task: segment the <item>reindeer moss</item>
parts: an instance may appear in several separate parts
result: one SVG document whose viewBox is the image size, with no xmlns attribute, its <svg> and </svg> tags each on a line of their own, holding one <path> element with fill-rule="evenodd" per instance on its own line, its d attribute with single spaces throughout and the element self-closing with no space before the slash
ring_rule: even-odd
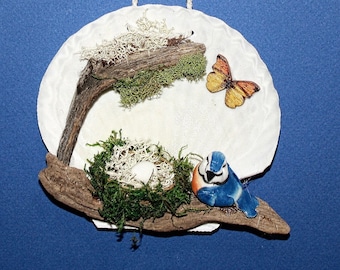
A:
<svg viewBox="0 0 340 270">
<path fill-rule="evenodd" d="M 94 156 L 93 161 L 89 161 L 91 166 L 85 170 L 95 190 L 93 195 L 101 200 L 103 204 L 103 208 L 99 212 L 102 217 L 107 221 L 115 224 L 118 228 L 118 232 L 122 232 L 125 222 L 130 220 L 132 221 L 141 220 L 141 227 L 144 219 L 161 217 L 166 213 L 170 213 L 177 216 L 181 214 L 176 212 L 179 206 L 183 204 L 189 204 L 191 197 L 191 190 L 190 179 L 193 166 L 189 160 L 188 156 L 181 158 L 181 150 L 177 158 L 171 157 L 161 146 L 157 146 L 160 157 L 167 159 L 173 165 L 174 179 L 174 185 L 172 189 L 168 190 L 163 190 L 160 183 L 155 189 L 151 189 L 147 184 L 142 187 L 137 189 L 132 187 L 122 187 L 119 183 L 117 179 L 110 179 L 108 174 L 105 171 L 105 164 L 110 159 L 113 147 L 116 145 L 121 145 L 125 143 L 124 139 L 122 138 L 121 134 L 113 131 L 108 140 L 99 142 L 93 145 L 102 147 L 103 151 Z"/>
<path fill-rule="evenodd" d="M 113 90 L 120 94 L 122 107 L 130 108 L 136 104 L 152 98 L 160 96 L 164 87 L 169 87 L 177 80 L 186 79 L 189 81 L 197 81 L 204 76 L 207 62 L 205 56 L 201 54 L 194 54 L 192 55 L 187 55 L 182 57 L 176 65 L 169 68 L 161 68 L 157 70 L 152 70 L 142 71 L 138 73 L 132 78 L 128 78 L 120 80 L 113 85 Z"/>
</svg>

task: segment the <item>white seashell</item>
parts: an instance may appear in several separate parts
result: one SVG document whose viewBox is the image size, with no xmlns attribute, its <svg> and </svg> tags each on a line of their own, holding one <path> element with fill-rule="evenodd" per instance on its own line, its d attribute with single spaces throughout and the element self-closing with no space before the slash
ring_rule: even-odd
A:
<svg viewBox="0 0 340 270">
<path fill-rule="evenodd" d="M 65 42 L 49 66 L 41 83 L 38 101 L 38 122 L 42 137 L 49 151 L 55 155 L 64 128 L 70 104 L 81 72 L 87 61 L 80 61 L 78 52 L 84 47 L 93 47 L 126 32 L 126 23 L 132 23 L 148 9 L 148 17 L 152 19 L 159 18 L 165 19 L 167 24 L 180 33 L 195 29 L 192 41 L 206 44 L 207 72 L 210 72 L 218 54 L 222 54 L 228 59 L 234 80 L 242 78 L 256 82 L 262 89 L 243 105 L 235 110 L 228 109 L 224 104 L 225 91 L 213 94 L 206 90 L 206 80 L 196 82 L 176 81 L 171 89 L 164 89 L 161 98 L 144 101 L 129 110 L 120 107 L 120 96 L 111 91 L 102 96 L 91 109 L 82 127 L 69 165 L 82 169 L 87 160 L 97 153 L 99 149 L 86 145 L 108 138 L 112 130 L 122 130 L 125 137 L 135 140 L 148 141 L 162 145 L 173 156 L 177 156 L 181 147 L 186 146 L 182 155 L 192 152 L 204 156 L 208 155 L 211 151 L 218 150 L 226 154 L 228 162 L 240 179 L 261 173 L 271 164 L 277 145 L 280 128 L 280 115 L 279 100 L 268 69 L 254 48 L 237 32 L 218 19 L 205 15 L 200 12 L 179 7 L 151 6 L 137 8 L 129 7 L 108 14 L 83 28 Z M 112 27 L 112 21 L 120 21 L 120 23 Z"/>
<path fill-rule="evenodd" d="M 141 7 L 128 7 L 105 15 L 80 30 L 66 41 L 51 62 L 41 82 L 37 105 L 39 128 L 45 145 L 52 154 L 56 154 L 61 136 L 64 129 L 69 107 L 81 72 L 86 64 L 85 60 L 81 62 L 77 53 L 84 47 L 92 47 L 102 43 L 103 39 L 110 40 L 125 32 L 127 24 L 142 16 L 147 8 L 149 18 L 161 17 L 178 32 L 194 29 L 195 33 L 191 40 L 206 44 L 207 72 L 209 72 L 216 59 L 216 54 L 222 54 L 227 57 L 235 79 L 246 78 L 257 83 L 262 89 L 251 100 L 236 110 L 227 109 L 224 103 L 224 91 L 212 95 L 206 90 L 205 79 L 197 82 L 176 81 L 170 92 L 165 90 L 160 99 L 149 100 L 139 104 L 130 110 L 123 109 L 119 104 L 119 95 L 111 91 L 105 94 L 105 98 L 100 98 L 91 109 L 82 127 L 69 165 L 83 170 L 85 161 L 97 153 L 98 149 L 87 145 L 107 138 L 113 130 L 122 130 L 125 137 L 135 140 L 158 142 L 173 156 L 177 156 L 180 148 L 187 145 L 182 155 L 192 152 L 204 156 L 214 150 L 218 150 L 226 154 L 229 163 L 239 178 L 243 179 L 263 172 L 271 163 L 277 146 L 280 130 L 280 116 L 279 98 L 274 86 L 270 73 L 254 47 L 245 40 L 243 36 L 220 20 L 206 15 L 198 11 L 177 7 L 154 5 Z M 149 181 L 151 169 L 146 173 L 136 165 L 138 174 Z M 112 21 L 121 21 L 112 29 Z"/>
<path fill-rule="evenodd" d="M 145 184 L 147 184 L 150 179 L 152 175 L 156 175 L 157 173 L 157 168 L 154 163 L 147 161 L 142 161 L 140 162 L 139 162 L 131 168 L 131 172 L 136 180 L 141 182 Z"/>
</svg>

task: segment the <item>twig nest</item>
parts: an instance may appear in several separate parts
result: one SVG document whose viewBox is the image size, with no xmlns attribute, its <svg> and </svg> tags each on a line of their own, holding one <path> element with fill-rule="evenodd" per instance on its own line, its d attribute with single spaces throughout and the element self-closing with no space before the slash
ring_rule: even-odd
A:
<svg viewBox="0 0 340 270">
<path fill-rule="evenodd" d="M 149 182 L 150 178 L 153 176 L 157 177 L 157 168 L 155 164 L 149 161 L 142 161 L 140 162 L 139 162 L 131 168 L 131 172 L 135 179 L 136 180 L 140 182 L 145 185 Z"/>
<path fill-rule="evenodd" d="M 116 180 L 123 186 L 127 187 L 140 188 L 147 184 L 152 189 L 156 188 L 160 184 L 163 190 L 167 190 L 173 187 L 174 181 L 174 169 L 170 161 L 170 157 L 167 157 L 166 152 L 160 150 L 161 148 L 156 145 L 150 144 L 143 142 L 133 142 L 127 139 L 121 144 L 112 145 L 112 149 L 109 150 L 110 157 L 105 162 L 105 172 L 111 180 Z M 111 144 L 114 139 L 110 138 L 108 144 Z"/>
</svg>

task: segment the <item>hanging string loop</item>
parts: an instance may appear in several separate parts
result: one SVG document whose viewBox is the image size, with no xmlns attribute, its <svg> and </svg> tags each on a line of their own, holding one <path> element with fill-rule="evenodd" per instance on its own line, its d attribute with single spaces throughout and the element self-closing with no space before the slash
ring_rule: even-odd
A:
<svg viewBox="0 0 340 270">
<path fill-rule="evenodd" d="M 188 9 L 192 9 L 193 7 L 193 0 L 186 0 L 187 6 L 186 4 L 187 8 Z M 138 0 L 132 0 L 132 6 L 137 6 L 138 4 Z"/>
</svg>

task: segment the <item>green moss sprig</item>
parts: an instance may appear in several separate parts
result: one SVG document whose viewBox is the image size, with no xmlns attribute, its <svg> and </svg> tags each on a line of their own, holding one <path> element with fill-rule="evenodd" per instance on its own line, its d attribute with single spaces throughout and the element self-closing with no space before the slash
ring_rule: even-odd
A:
<svg viewBox="0 0 340 270">
<path fill-rule="evenodd" d="M 189 204 L 191 199 L 191 190 L 190 179 L 193 168 L 188 156 L 182 157 L 180 151 L 177 158 L 171 156 L 160 146 L 158 146 L 158 153 L 160 157 L 166 159 L 173 165 L 174 180 L 174 184 L 172 188 L 168 190 L 163 190 L 161 183 L 152 189 L 147 183 L 140 188 L 135 188 L 128 186 L 122 186 L 117 179 L 111 179 L 106 172 L 105 165 L 110 160 L 112 153 L 113 147 L 123 145 L 127 142 L 120 133 L 113 131 L 110 137 L 105 141 L 101 141 L 93 145 L 102 147 L 103 151 L 95 155 L 90 164 L 89 168 L 85 170 L 95 191 L 92 196 L 98 197 L 103 203 L 103 207 L 99 212 L 102 217 L 108 222 L 113 223 L 118 227 L 118 232 L 121 233 L 126 221 L 134 221 L 141 220 L 141 228 L 144 220 L 151 218 L 160 218 L 166 213 L 178 216 L 183 215 L 176 210 L 183 204 Z"/>
<path fill-rule="evenodd" d="M 140 71 L 132 78 L 128 78 L 117 81 L 113 86 L 113 90 L 120 94 L 121 100 L 121 105 L 124 107 L 129 108 L 148 99 L 160 96 L 164 87 L 169 87 L 177 80 L 186 79 L 189 81 L 197 81 L 205 75 L 207 61 L 204 55 L 200 54 L 184 55 L 176 65 L 168 68 L 160 68 L 157 70 L 152 70 Z"/>
</svg>

